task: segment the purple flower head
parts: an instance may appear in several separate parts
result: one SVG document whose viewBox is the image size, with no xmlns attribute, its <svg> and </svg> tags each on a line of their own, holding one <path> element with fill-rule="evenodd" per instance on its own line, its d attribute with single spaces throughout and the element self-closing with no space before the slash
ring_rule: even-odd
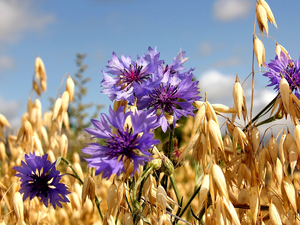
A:
<svg viewBox="0 0 300 225">
<path fill-rule="evenodd" d="M 56 206 L 62 207 L 61 202 L 69 202 L 67 195 L 70 193 L 67 189 L 66 184 L 59 183 L 62 176 L 58 170 L 56 170 L 55 163 L 57 162 L 52 163 L 47 160 L 48 155 L 46 154 L 41 157 L 34 154 L 36 153 L 29 153 L 29 155 L 25 155 L 25 162 L 23 161 L 21 162 L 22 166 L 13 167 L 18 173 L 14 176 L 20 177 L 21 185 L 20 193 L 23 193 L 23 202 L 30 196 L 30 200 L 36 196 L 41 198 L 41 203 L 42 201 L 47 208 L 49 203 L 53 205 L 55 210 Z"/>
<path fill-rule="evenodd" d="M 158 119 L 163 131 L 165 132 L 169 126 L 166 118 L 165 113 L 173 115 L 173 125 L 175 126 L 177 120 L 178 120 L 183 116 L 187 117 L 189 115 L 194 116 L 193 109 L 194 111 L 193 102 L 201 99 L 200 98 L 198 88 L 198 81 L 192 81 L 193 75 L 192 73 L 182 80 L 178 78 L 178 73 L 171 75 L 169 70 L 163 74 L 159 85 L 148 94 L 137 101 L 137 107 L 140 109 L 149 109 L 153 112 L 158 113 L 159 115 Z M 161 68 L 158 73 L 163 73 Z"/>
<path fill-rule="evenodd" d="M 111 59 L 108 63 L 110 64 L 106 67 L 109 69 L 106 73 L 102 71 L 104 78 L 101 83 L 102 87 L 104 88 L 101 92 L 108 95 L 112 101 L 116 99 L 117 101 L 124 100 L 134 103 L 134 97 L 137 96 L 146 94 L 149 89 L 153 88 L 153 82 L 156 80 L 154 72 L 157 70 L 158 65 L 163 62 L 159 59 L 160 53 L 156 49 L 154 50 L 149 47 L 149 54 L 145 54 L 143 58 L 138 56 L 136 62 L 132 61 L 130 56 L 126 57 L 122 54 L 121 58 L 118 58 L 114 51 Z M 110 77 L 107 73 L 111 74 L 117 77 Z"/>
<path fill-rule="evenodd" d="M 90 158 L 85 158 L 90 167 L 96 167 L 96 175 L 102 172 L 102 177 L 109 179 L 113 173 L 118 176 L 125 171 L 124 163 L 128 160 L 134 164 L 134 171 L 138 170 L 139 165 L 144 165 L 144 163 L 152 160 L 152 155 L 148 150 L 152 148 L 152 146 L 158 144 L 158 140 L 153 139 L 154 135 L 151 131 L 159 126 L 156 115 L 149 113 L 149 111 L 124 112 L 123 107 L 121 107 L 115 112 L 110 108 L 109 112 L 110 116 L 103 114 L 100 115 L 100 121 L 92 119 L 91 121 L 94 127 L 86 129 L 87 132 L 92 135 L 92 138 L 105 139 L 105 144 L 102 145 L 98 143 L 89 143 L 89 146 L 86 147 L 81 151 L 90 155 Z M 116 133 L 112 133 L 110 126 L 111 125 L 116 129 Z M 131 125 L 127 122 L 131 120 Z"/>
<path fill-rule="evenodd" d="M 265 76 L 269 78 L 271 83 L 267 86 L 274 86 L 275 90 L 279 91 L 281 78 L 281 75 L 286 79 L 289 84 L 291 91 L 294 92 L 297 97 L 300 98 L 300 87 L 299 89 L 300 81 L 300 57 L 299 60 L 293 60 L 289 59 L 289 55 L 284 55 L 286 54 L 282 51 L 280 57 L 276 56 L 275 60 L 271 60 L 271 61 L 268 65 L 266 62 L 266 66 L 270 70 L 266 73 L 262 75 Z"/>
</svg>

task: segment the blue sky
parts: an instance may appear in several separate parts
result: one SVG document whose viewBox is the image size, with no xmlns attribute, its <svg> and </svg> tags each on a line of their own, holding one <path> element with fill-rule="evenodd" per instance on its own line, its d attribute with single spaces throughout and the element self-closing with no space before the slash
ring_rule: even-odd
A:
<svg viewBox="0 0 300 225">
<path fill-rule="evenodd" d="M 123 53 L 135 59 L 137 54 L 141 55 L 147 51 L 148 46 L 157 47 L 166 63 L 170 63 L 180 50 L 186 51 L 189 59 L 184 65 L 188 69 L 192 67 L 196 68 L 194 75 L 200 82 L 201 94 L 208 93 L 208 100 L 213 103 L 223 103 L 232 106 L 232 90 L 236 72 L 242 81 L 246 78 L 251 71 L 252 63 L 252 37 L 256 0 L 218 0 L 210 1 L 188 0 L 80 0 L 65 1 L 51 0 L 36 1 L 30 0 L 0 0 L 0 113 L 5 115 L 11 124 L 17 126 L 20 122 L 20 118 L 26 109 L 26 104 L 30 94 L 34 69 L 34 63 L 36 56 L 40 56 L 46 66 L 48 91 L 43 94 L 41 100 L 44 112 L 49 106 L 48 97 L 56 97 L 63 77 L 67 72 L 72 76 L 76 71 L 75 57 L 77 53 L 87 53 L 85 63 L 89 66 L 85 74 L 93 79 L 88 85 L 89 91 L 85 102 L 93 102 L 106 105 L 105 113 L 111 103 L 107 97 L 100 93 L 100 83 L 102 79 L 101 69 L 104 69 L 114 50 L 119 57 Z M 273 37 L 290 52 L 292 58 L 298 58 L 300 51 L 299 39 L 300 35 L 300 29 L 297 25 L 300 20 L 300 0 L 268 1 L 276 20 L 278 29 L 269 23 L 269 35 Z M 256 82 L 256 112 L 275 95 L 271 88 L 263 88 L 268 84 L 268 79 L 263 77 L 258 72 Z M 270 38 L 264 37 L 263 41 L 266 49 L 266 62 L 275 57 L 275 42 Z M 249 97 L 250 78 L 244 85 L 245 92 Z"/>
</svg>

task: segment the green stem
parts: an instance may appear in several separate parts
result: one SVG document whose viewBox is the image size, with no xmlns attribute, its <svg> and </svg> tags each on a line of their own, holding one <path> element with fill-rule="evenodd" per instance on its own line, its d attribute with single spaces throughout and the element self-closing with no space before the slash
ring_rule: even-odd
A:
<svg viewBox="0 0 300 225">
<path fill-rule="evenodd" d="M 70 162 L 65 158 L 61 156 L 57 159 L 55 167 L 56 166 L 57 167 L 60 162 L 61 161 L 62 161 L 67 164 L 67 167 L 68 165 L 73 172 L 74 174 L 75 175 L 67 173 L 67 175 L 70 175 L 77 179 L 83 186 L 83 182 L 74 168 Z M 103 217 L 100 207 L 100 203 L 96 195 L 95 196 L 95 203 L 97 207 L 99 214 L 103 222 Z"/>
<path fill-rule="evenodd" d="M 185 212 L 188 208 L 192 201 L 197 195 L 201 188 L 201 186 L 199 186 L 192 196 L 188 202 L 179 215 L 180 218 Z"/>
<path fill-rule="evenodd" d="M 177 200 L 177 201 L 180 206 L 181 202 L 180 197 L 176 182 L 174 177 L 173 174 L 170 176 L 171 183 L 173 187 Z"/>
<path fill-rule="evenodd" d="M 167 155 L 168 159 L 171 159 L 171 156 L 174 150 L 174 139 L 175 129 L 172 124 L 171 126 L 170 124 L 169 144 L 168 145 Z M 162 185 L 167 192 L 168 184 L 168 176 L 166 175 L 164 175 L 162 179 Z"/>
<path fill-rule="evenodd" d="M 279 92 L 270 103 L 266 106 L 252 119 L 252 123 L 254 123 L 262 116 L 263 116 L 271 110 L 275 103 L 275 102 L 280 94 Z M 249 122 L 243 130 L 246 130 L 250 125 L 250 124 Z"/>
<path fill-rule="evenodd" d="M 137 196 L 137 189 L 139 185 L 143 180 L 146 176 L 147 177 L 154 168 L 154 167 L 155 166 L 151 165 L 147 168 L 146 169 L 136 182 L 133 189 L 133 200 L 134 212 L 135 210 L 139 210 L 141 209 L 141 205 L 140 207 L 139 202 L 136 196 Z"/>
</svg>

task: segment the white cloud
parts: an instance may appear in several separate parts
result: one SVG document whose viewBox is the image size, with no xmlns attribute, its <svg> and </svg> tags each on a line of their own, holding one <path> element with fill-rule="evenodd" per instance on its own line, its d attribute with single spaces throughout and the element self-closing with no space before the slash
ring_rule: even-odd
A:
<svg viewBox="0 0 300 225">
<path fill-rule="evenodd" d="M 50 14 L 39 14 L 33 10 L 34 6 L 32 5 L 36 2 L 29 0 L 24 0 L 20 1 L 16 0 L 2 0 L 0 3 L 0 43 L 13 43 L 18 41 L 22 36 L 24 32 L 31 30 L 37 31 L 42 29 L 49 23 L 54 21 L 54 16 Z"/>
<path fill-rule="evenodd" d="M 0 56 L 0 71 L 5 70 L 9 70 L 13 69 L 14 65 L 14 62 L 12 58 L 7 56 Z"/>
<path fill-rule="evenodd" d="M 249 0 L 216 0 L 214 4 L 214 16 L 217 20 L 224 21 L 230 21 L 235 19 L 242 18 L 246 17 L 250 10 L 252 6 L 253 1 Z"/>
<path fill-rule="evenodd" d="M 0 114 L 3 114 L 6 118 L 10 124 L 14 129 L 19 128 L 21 121 L 21 119 L 18 112 L 20 108 L 21 104 L 18 102 L 14 100 L 9 101 L 5 100 L 1 95 L 0 98 Z"/>
<path fill-rule="evenodd" d="M 207 97 L 209 102 L 216 103 L 221 103 L 220 101 L 223 101 L 227 103 L 222 103 L 223 104 L 228 104 L 228 103 L 232 97 L 232 92 L 235 79 L 235 76 L 231 75 L 225 75 L 216 70 L 210 70 L 205 72 L 201 75 L 199 79 L 200 83 L 200 87 L 201 95 L 205 96 L 204 95 L 204 93 L 207 92 Z"/>
</svg>

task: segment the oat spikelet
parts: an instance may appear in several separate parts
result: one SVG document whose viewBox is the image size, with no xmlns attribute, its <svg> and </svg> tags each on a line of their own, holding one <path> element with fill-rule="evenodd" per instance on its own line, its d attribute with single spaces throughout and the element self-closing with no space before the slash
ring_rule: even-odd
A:
<svg viewBox="0 0 300 225">
<path fill-rule="evenodd" d="M 277 26 L 274 15 L 273 14 L 271 9 L 268 4 L 265 0 L 260 0 L 259 3 L 259 4 L 263 6 L 266 11 L 267 15 L 267 17 L 270 23 L 273 23 L 276 28 L 277 28 Z"/>
<path fill-rule="evenodd" d="M 217 148 L 223 152 L 224 152 L 224 149 L 223 142 L 220 129 L 216 122 L 212 119 L 211 118 L 208 122 L 208 126 L 210 137 L 212 137 L 212 140 L 214 144 Z"/>
<path fill-rule="evenodd" d="M 233 90 L 234 107 L 238 114 L 238 118 L 240 119 L 241 118 L 243 102 L 243 90 L 241 85 L 239 81 L 238 75 L 236 75 L 236 79 Z"/>
<path fill-rule="evenodd" d="M 280 83 L 280 92 L 284 108 L 286 112 L 289 112 L 289 102 L 290 102 L 289 98 L 290 90 L 289 85 L 286 79 L 282 77 Z"/>
<path fill-rule="evenodd" d="M 282 181 L 282 184 L 284 188 L 285 192 L 286 195 L 288 199 L 291 204 L 294 211 L 294 212 L 298 212 L 297 211 L 296 196 L 295 189 L 293 184 L 288 177 L 284 177 Z"/>
<path fill-rule="evenodd" d="M 11 128 L 11 126 L 8 121 L 4 115 L 0 114 L 0 128 L 2 128 L 5 132 L 5 126 Z"/>
<path fill-rule="evenodd" d="M 35 61 L 35 76 L 37 81 L 41 80 L 39 79 L 46 80 L 46 73 L 44 64 L 40 57 L 37 57 Z"/>
<path fill-rule="evenodd" d="M 215 111 L 219 112 L 220 113 L 237 113 L 237 110 L 222 104 L 211 104 L 211 105 Z"/>
<path fill-rule="evenodd" d="M 54 121 L 57 117 L 61 108 L 62 103 L 62 99 L 59 97 L 55 102 L 54 106 L 53 111 L 52 121 Z"/>
<path fill-rule="evenodd" d="M 17 224 L 25 224 L 24 219 L 24 207 L 22 197 L 20 193 L 21 192 L 15 192 L 14 196 L 13 197 L 13 204 L 14 210 L 18 220 Z"/>
<path fill-rule="evenodd" d="M 207 194 L 209 190 L 209 175 L 207 174 L 205 174 L 203 180 L 200 190 L 199 201 L 199 208 L 201 209 L 203 205 L 206 198 L 207 198 Z"/>
<path fill-rule="evenodd" d="M 229 198 L 227 187 L 226 181 L 222 170 L 221 169 L 218 165 L 214 164 L 211 169 L 212 178 L 214 182 L 217 186 L 218 190 L 220 194 L 220 195 L 225 197 L 228 202 Z"/>
<path fill-rule="evenodd" d="M 256 224 L 257 218 L 258 209 L 259 205 L 259 196 L 257 192 L 257 188 L 255 187 L 251 187 L 249 191 L 249 203 L 252 219 L 252 224 Z"/>
<path fill-rule="evenodd" d="M 285 55 L 289 54 L 288 53 L 286 49 L 281 45 L 276 42 L 275 55 L 276 57 L 276 54 L 279 58 L 281 56 L 281 52 L 284 52 Z M 289 58 L 290 59 L 291 59 L 290 55 Z"/>
<path fill-rule="evenodd" d="M 67 79 L 66 86 L 66 91 L 68 91 L 70 97 L 70 101 L 73 102 L 74 100 L 74 86 L 75 88 L 74 82 L 70 75 L 69 74 Z"/>
<path fill-rule="evenodd" d="M 269 208 L 269 213 L 270 219 L 273 225 L 282 225 L 281 219 L 279 214 L 274 204 L 272 203 L 270 203 Z"/>
<path fill-rule="evenodd" d="M 264 66 L 265 60 L 265 49 L 263 44 L 261 40 L 255 35 L 254 40 L 254 50 L 256 57 L 259 68 L 259 71 L 262 65 Z"/>
<path fill-rule="evenodd" d="M 257 3 L 256 9 L 256 13 L 258 24 L 262 35 L 263 33 L 263 29 L 264 29 L 266 34 L 268 35 L 268 22 L 267 13 L 265 9 L 262 5 L 258 4 Z"/>
<path fill-rule="evenodd" d="M 296 146 L 299 154 L 300 152 L 300 125 L 296 125 L 294 131 L 294 135 Z M 300 153 L 299 156 L 300 158 Z"/>
</svg>

